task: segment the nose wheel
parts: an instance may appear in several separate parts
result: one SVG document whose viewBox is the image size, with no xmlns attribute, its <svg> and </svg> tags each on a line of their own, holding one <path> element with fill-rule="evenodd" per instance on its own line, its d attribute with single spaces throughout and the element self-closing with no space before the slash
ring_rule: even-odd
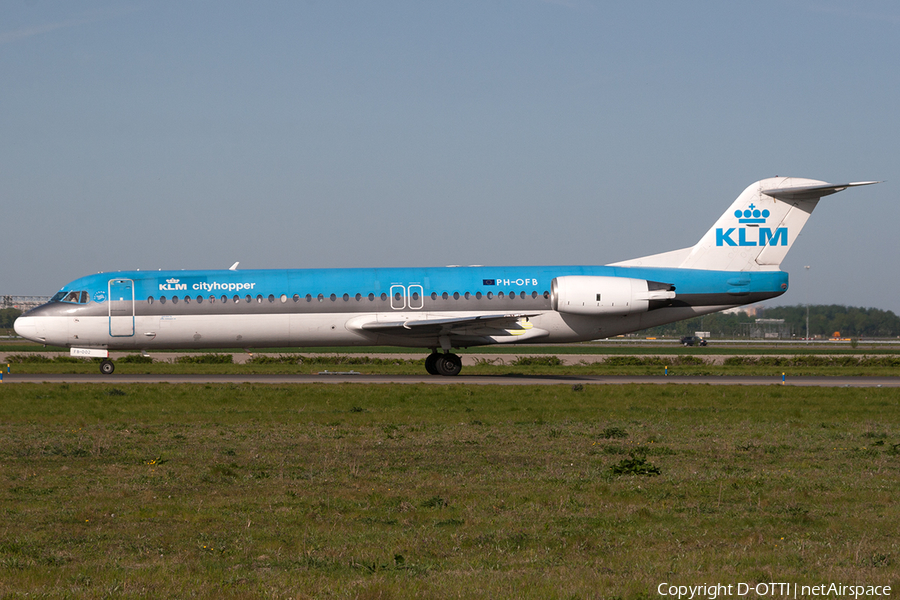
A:
<svg viewBox="0 0 900 600">
<path fill-rule="evenodd" d="M 100 364 L 100 372 L 105 375 L 109 375 L 113 373 L 115 369 L 115 365 L 112 361 L 108 359 L 104 359 Z"/>
<path fill-rule="evenodd" d="M 450 353 L 440 353 L 434 352 L 425 359 L 425 367 L 427 372 L 432 375 L 453 376 L 460 374 L 462 366 L 461 358 L 457 355 Z"/>
</svg>

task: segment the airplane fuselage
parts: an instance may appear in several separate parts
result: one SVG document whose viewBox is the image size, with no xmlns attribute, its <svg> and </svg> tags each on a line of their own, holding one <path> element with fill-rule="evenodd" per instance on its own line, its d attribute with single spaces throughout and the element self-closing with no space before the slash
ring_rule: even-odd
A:
<svg viewBox="0 0 900 600">
<path fill-rule="evenodd" d="M 16 325 L 21 334 L 47 344 L 69 347 L 115 349 L 249 348 L 347 345 L 391 345 L 428 348 L 473 346 L 495 343 L 551 343 L 581 341 L 613 336 L 780 295 L 787 290 L 787 274 L 780 271 L 745 272 L 711 271 L 690 269 L 593 266 L 536 266 L 532 267 L 476 267 L 211 271 L 134 271 L 97 274 L 75 280 L 64 287 L 51 302 L 26 313 Z M 662 282 L 674 288 L 674 296 L 642 309 L 623 304 L 596 311 L 554 307 L 554 280 L 565 278 L 618 278 Z M 418 330 L 402 326 L 402 322 L 434 322 L 438 325 Z M 494 323 L 466 322 L 481 315 L 494 316 Z M 510 327 L 495 322 L 501 315 L 518 324 Z M 455 328 L 439 327 L 442 318 L 455 323 Z"/>
</svg>

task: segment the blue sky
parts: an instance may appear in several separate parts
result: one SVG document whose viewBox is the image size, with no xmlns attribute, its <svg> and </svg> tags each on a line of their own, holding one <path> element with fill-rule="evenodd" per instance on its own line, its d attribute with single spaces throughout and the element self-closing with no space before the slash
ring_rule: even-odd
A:
<svg viewBox="0 0 900 600">
<path fill-rule="evenodd" d="M 621 2 L 523 0 L 458 2 L 149 2 L 36 0 L 4 3 L 0 25 L 0 203 L 4 257 L 0 272 L 0 294 L 50 295 L 71 279 L 98 271 L 169 268 L 226 268 L 239 259 L 242 268 L 566 264 L 601 264 L 693 245 L 747 185 L 766 176 L 787 175 L 839 182 L 878 179 L 887 182 L 823 199 L 781 268 L 792 274 L 792 289 L 775 304 L 838 303 L 900 311 L 896 191 L 900 176 L 900 5 L 889 1 Z"/>
</svg>

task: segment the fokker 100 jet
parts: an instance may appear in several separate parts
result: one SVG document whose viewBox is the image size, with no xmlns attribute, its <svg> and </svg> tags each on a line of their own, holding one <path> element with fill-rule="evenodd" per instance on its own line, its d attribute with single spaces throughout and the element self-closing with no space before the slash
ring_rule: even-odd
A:
<svg viewBox="0 0 900 600">
<path fill-rule="evenodd" d="M 101 372 L 111 374 L 115 366 L 108 358 L 109 350 L 138 350 L 390 345 L 431 349 L 424 366 L 430 374 L 450 376 L 461 372 L 461 360 L 452 349 L 495 344 L 576 342 L 610 337 L 780 296 L 788 289 L 788 275 L 778 268 L 821 197 L 852 187 L 878 183 L 869 181 L 835 185 L 809 179 L 774 177 L 749 185 L 695 246 L 601 266 L 563 266 L 237 270 L 126 271 L 85 276 L 64 286 L 49 302 L 20 316 L 14 326 L 20 336 L 43 344 L 68 347 L 73 356 L 102 357 Z"/>
</svg>

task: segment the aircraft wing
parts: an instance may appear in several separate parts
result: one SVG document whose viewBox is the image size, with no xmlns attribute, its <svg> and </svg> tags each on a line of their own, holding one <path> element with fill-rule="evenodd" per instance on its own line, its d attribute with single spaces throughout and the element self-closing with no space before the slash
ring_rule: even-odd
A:
<svg viewBox="0 0 900 600">
<path fill-rule="evenodd" d="M 366 332 L 396 336 L 422 337 L 447 336 L 455 342 L 490 343 L 508 343 L 545 336 L 550 333 L 542 329 L 534 328 L 529 319 L 541 313 L 507 313 L 505 314 L 486 314 L 458 317 L 412 319 L 389 321 L 371 321 L 355 324 L 355 328 Z"/>
</svg>

